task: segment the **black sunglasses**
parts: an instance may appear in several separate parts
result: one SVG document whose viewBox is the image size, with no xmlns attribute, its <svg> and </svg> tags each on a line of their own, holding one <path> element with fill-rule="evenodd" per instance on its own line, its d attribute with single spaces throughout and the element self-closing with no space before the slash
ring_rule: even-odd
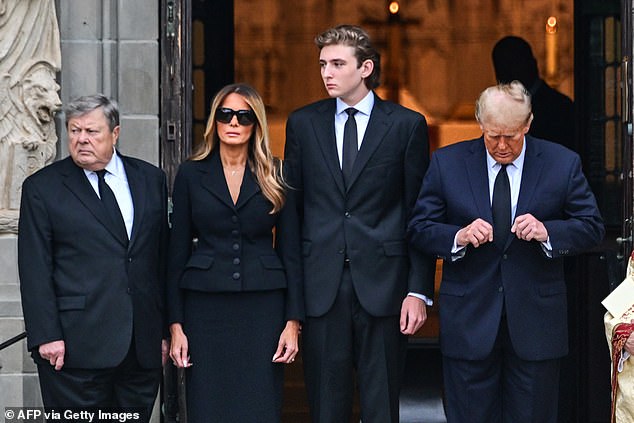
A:
<svg viewBox="0 0 634 423">
<path fill-rule="evenodd" d="M 227 124 L 229 124 L 233 118 L 233 116 L 237 116 L 237 120 L 240 125 L 247 126 L 254 124 L 256 122 L 256 118 L 255 113 L 251 110 L 234 110 L 230 108 L 219 108 L 216 113 L 215 117 L 216 121 Z"/>
</svg>

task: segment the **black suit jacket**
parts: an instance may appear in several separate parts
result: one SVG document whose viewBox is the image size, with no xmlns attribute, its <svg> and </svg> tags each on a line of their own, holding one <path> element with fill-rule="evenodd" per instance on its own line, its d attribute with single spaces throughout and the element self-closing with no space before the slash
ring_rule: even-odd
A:
<svg viewBox="0 0 634 423">
<path fill-rule="evenodd" d="M 167 195 L 165 174 L 157 168 L 139 159 L 122 157 L 134 205 L 134 221 L 129 245 L 118 238 L 99 199 L 82 169 L 75 164 L 70 157 L 47 166 L 25 180 L 23 184 L 18 239 L 18 259 L 23 311 L 28 335 L 28 348 L 38 357 L 37 348 L 40 344 L 64 339 L 66 348 L 65 367 L 92 369 L 114 367 L 121 362 L 129 350 L 133 336 L 138 359 L 143 368 L 161 367 L 161 341 L 164 330 L 164 267 L 167 242 Z"/>
<path fill-rule="evenodd" d="M 287 121 L 285 155 L 289 170 L 289 184 L 297 190 L 301 228 L 306 311 L 308 316 L 324 315 L 331 307 L 337 294 L 346 255 L 350 261 L 349 265 L 356 294 L 365 310 L 375 316 L 398 315 L 404 297 L 409 292 L 422 293 L 432 298 L 434 261 L 415 250 L 409 249 L 405 237 L 407 220 L 420 188 L 421 182 L 429 162 L 429 152 L 426 121 L 422 115 L 390 102 L 383 101 L 375 95 L 375 102 L 364 138 L 354 165 L 350 185 L 345 189 L 336 147 L 334 118 L 336 110 L 336 99 L 328 99 L 306 106 L 292 113 Z"/>
<path fill-rule="evenodd" d="M 232 292 L 286 289 L 286 319 L 304 320 L 304 316 L 299 245 L 298 224 L 293 192 L 288 193 L 285 205 L 279 213 L 269 214 L 273 207 L 263 194 L 248 166 L 245 170 L 238 200 L 234 206 L 227 186 L 219 154 L 217 150 L 202 161 L 188 161 L 181 164 L 174 183 L 172 224 L 168 278 L 170 322 L 183 322 L 183 289 L 207 292 Z M 196 238 L 196 247 L 192 250 L 192 242 Z M 275 242 L 272 234 L 275 227 Z"/>
<path fill-rule="evenodd" d="M 441 349 L 444 355 L 464 360 L 482 360 L 493 350 L 504 308 L 509 334 L 517 355 L 525 360 L 546 360 L 564 356 L 568 352 L 566 294 L 564 277 L 563 258 L 580 253 L 597 245 L 604 235 L 603 223 L 594 197 L 582 172 L 579 155 L 557 144 L 526 136 L 526 149 L 516 213 L 516 217 L 529 213 L 542 222 L 547 229 L 552 249 L 551 258 L 545 253 L 540 242 L 519 240 L 511 233 L 503 250 L 492 243 L 486 243 L 476 248 L 467 245 L 464 257 L 453 261 L 451 252 L 456 232 L 478 218 L 492 222 L 486 154 L 483 138 L 453 144 L 435 152 L 415 208 L 409 231 L 412 243 L 421 250 L 444 259 L 442 280 L 439 295 Z"/>
</svg>

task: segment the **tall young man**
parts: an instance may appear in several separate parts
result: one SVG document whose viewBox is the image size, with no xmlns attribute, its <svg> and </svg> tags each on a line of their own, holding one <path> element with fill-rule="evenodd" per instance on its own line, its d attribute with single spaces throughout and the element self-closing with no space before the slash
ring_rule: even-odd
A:
<svg viewBox="0 0 634 423">
<path fill-rule="evenodd" d="M 429 162 L 427 127 L 424 117 L 418 113 L 379 98 L 372 90 L 379 85 L 380 59 L 366 32 L 359 27 L 344 25 L 327 30 L 316 37 L 322 78 L 329 98 L 304 107 L 292 113 L 288 120 L 285 155 L 289 167 L 288 184 L 299 192 L 299 209 L 302 225 L 304 284 L 306 315 L 303 336 L 305 375 L 312 420 L 316 422 L 347 422 L 351 414 L 355 374 L 359 390 L 363 423 L 399 422 L 398 397 L 407 335 L 415 333 L 426 320 L 426 302 L 433 294 L 434 261 L 415 250 L 409 250 L 405 238 L 407 221 Z"/>
</svg>

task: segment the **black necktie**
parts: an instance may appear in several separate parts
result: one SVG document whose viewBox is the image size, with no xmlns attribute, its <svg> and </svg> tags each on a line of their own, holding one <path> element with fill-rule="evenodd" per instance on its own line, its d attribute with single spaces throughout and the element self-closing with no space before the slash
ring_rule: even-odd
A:
<svg viewBox="0 0 634 423">
<path fill-rule="evenodd" d="M 98 189 L 102 203 L 108 214 L 116 232 L 120 236 L 122 240 L 128 240 L 127 230 L 126 229 L 124 220 L 114 194 L 111 189 L 105 181 L 106 170 L 104 169 L 95 172 L 98 177 Z"/>
<path fill-rule="evenodd" d="M 510 185 L 506 169 L 506 165 L 501 165 L 501 169 L 498 173 L 494 184 L 492 204 L 493 226 L 493 236 L 494 242 L 499 248 L 503 249 L 506 243 L 511 227 L 511 202 Z"/>
<path fill-rule="evenodd" d="M 343 138 L 342 169 L 344 181 L 347 185 L 352 173 L 352 168 L 358 152 L 358 140 L 356 120 L 354 116 L 358 110 L 354 108 L 348 108 L 344 111 L 348 114 L 348 118 L 345 124 Z"/>
</svg>

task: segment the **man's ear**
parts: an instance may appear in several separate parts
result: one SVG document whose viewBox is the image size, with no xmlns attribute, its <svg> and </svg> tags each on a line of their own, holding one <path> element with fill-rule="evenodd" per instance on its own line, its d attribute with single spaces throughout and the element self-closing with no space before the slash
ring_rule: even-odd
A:
<svg viewBox="0 0 634 423">
<path fill-rule="evenodd" d="M 366 78 L 370 76 L 372 73 L 374 69 L 374 63 L 371 59 L 367 59 L 361 63 L 361 74 L 362 78 Z"/>
<path fill-rule="evenodd" d="M 113 145 L 116 145 L 119 137 L 120 126 L 118 124 L 113 130 L 112 132 L 114 140 Z"/>
</svg>

